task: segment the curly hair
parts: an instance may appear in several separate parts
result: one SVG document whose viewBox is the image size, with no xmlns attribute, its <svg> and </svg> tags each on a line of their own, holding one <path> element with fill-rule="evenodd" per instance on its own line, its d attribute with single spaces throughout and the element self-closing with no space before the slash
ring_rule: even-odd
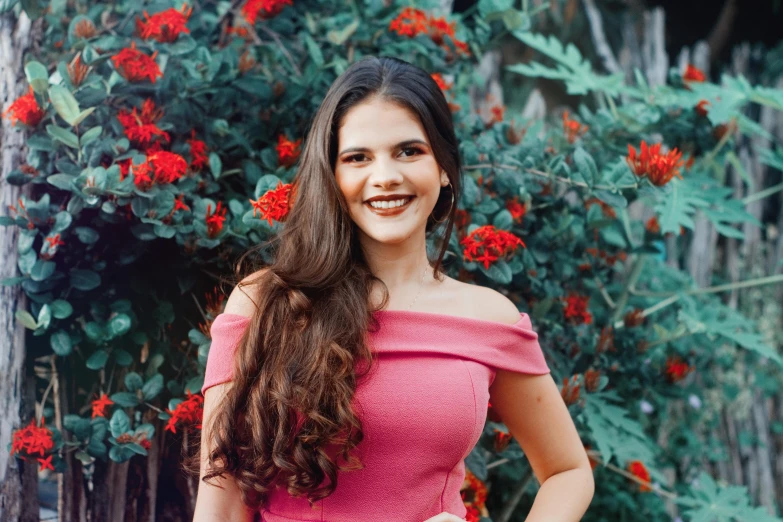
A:
<svg viewBox="0 0 783 522">
<path fill-rule="evenodd" d="M 366 334 L 379 327 L 368 302 L 375 282 L 383 289 L 382 309 L 389 302 L 388 288 L 369 269 L 344 198 L 335 179 L 338 128 L 349 108 L 366 100 L 378 98 L 403 106 L 417 115 L 429 139 L 437 163 L 448 175 L 452 184 L 442 190 L 426 228 L 427 234 L 444 225 L 433 267 L 437 279 L 442 280 L 441 265 L 449 243 L 456 208 L 461 192 L 461 162 L 449 105 L 437 83 L 425 70 L 397 58 L 368 56 L 354 63 L 332 84 L 314 118 L 295 177 L 296 199 L 278 235 L 246 252 L 238 263 L 254 250 L 273 244 L 272 262 L 237 286 L 258 285 L 256 308 L 235 352 L 233 381 L 212 417 L 210 447 L 204 481 L 227 474 L 234 478 L 246 505 L 256 510 L 265 505 L 269 493 L 279 486 L 295 497 L 305 496 L 311 504 L 332 494 L 337 486 L 337 472 L 363 468 L 360 460 L 350 453 L 363 439 L 362 423 L 351 405 L 358 381 L 370 371 L 374 357 L 366 342 Z M 198 455 L 190 459 L 190 472 L 198 469 Z M 337 455 L 347 462 L 346 466 L 336 464 Z"/>
</svg>

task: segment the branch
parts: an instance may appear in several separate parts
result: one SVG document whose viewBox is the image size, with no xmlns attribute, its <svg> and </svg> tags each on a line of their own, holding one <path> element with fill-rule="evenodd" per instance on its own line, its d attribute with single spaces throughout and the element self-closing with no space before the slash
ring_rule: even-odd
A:
<svg viewBox="0 0 783 522">
<path fill-rule="evenodd" d="M 593 0 L 583 0 L 591 30 L 592 39 L 598 54 L 602 59 L 604 67 L 611 73 L 623 73 L 623 70 L 616 59 L 606 39 L 603 27 L 600 13 Z"/>
</svg>

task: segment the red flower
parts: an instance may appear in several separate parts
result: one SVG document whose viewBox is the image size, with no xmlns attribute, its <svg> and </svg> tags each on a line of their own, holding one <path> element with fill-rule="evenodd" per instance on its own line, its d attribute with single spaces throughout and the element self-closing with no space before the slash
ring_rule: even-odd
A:
<svg viewBox="0 0 783 522">
<path fill-rule="evenodd" d="M 35 419 L 31 419 L 30 424 L 15 431 L 12 437 L 12 447 L 10 453 L 11 457 L 16 453 L 24 452 L 28 457 L 37 453 L 42 457 L 55 446 L 52 437 L 52 432 L 44 426 L 45 420 L 42 416 L 40 428 L 35 425 Z"/>
<path fill-rule="evenodd" d="M 660 225 L 658 221 L 657 216 L 653 216 L 645 222 L 645 229 L 649 231 L 650 233 L 655 234 L 660 234 Z"/>
<path fill-rule="evenodd" d="M 671 383 L 675 383 L 684 379 L 687 375 L 693 371 L 693 368 L 683 361 L 678 357 L 668 357 L 666 363 L 666 368 L 665 372 L 668 379 Z"/>
<path fill-rule="evenodd" d="M 449 84 L 445 81 L 440 73 L 432 73 L 431 76 L 433 79 L 438 85 L 442 91 L 444 91 L 449 90 L 452 86 L 452 84 Z"/>
<path fill-rule="evenodd" d="M 257 18 L 268 19 L 278 15 L 286 5 L 293 5 L 293 0 L 247 0 L 243 5 L 241 9 L 242 16 L 250 25 L 255 24 Z"/>
<path fill-rule="evenodd" d="M 628 468 L 631 473 L 638 478 L 648 483 L 650 482 L 650 476 L 649 472 L 646 467 L 641 461 L 636 460 L 632 461 L 628 464 Z M 648 484 L 640 484 L 640 491 L 645 492 L 653 490 Z"/>
<path fill-rule="evenodd" d="M 484 483 L 480 480 L 468 469 L 466 469 L 465 477 L 460 492 L 461 497 L 466 507 L 473 507 L 481 513 L 486 509 L 485 506 L 487 495 L 487 489 Z"/>
<path fill-rule="evenodd" d="M 105 408 L 114 404 L 114 402 L 103 392 L 99 399 L 92 401 L 92 418 L 99 417 L 106 417 Z"/>
<path fill-rule="evenodd" d="M 467 511 L 465 517 L 466 522 L 479 522 L 481 519 L 481 515 L 479 510 L 477 507 L 470 505 L 472 506 L 466 506 Z"/>
<path fill-rule="evenodd" d="M 189 211 L 190 209 L 184 202 L 182 198 L 184 197 L 184 194 L 179 194 L 175 199 L 175 205 L 173 211 L 182 210 L 184 210 Z"/>
<path fill-rule="evenodd" d="M 706 80 L 706 76 L 704 72 L 691 64 L 688 64 L 682 78 L 684 81 L 703 82 Z"/>
<path fill-rule="evenodd" d="M 695 107 L 695 111 L 702 117 L 706 117 L 708 113 L 708 109 L 705 107 L 710 104 L 708 100 L 700 100 Z"/>
<path fill-rule="evenodd" d="M 154 101 L 151 99 L 147 99 L 142 103 L 141 113 L 135 106 L 131 112 L 124 110 L 120 110 L 117 117 L 124 128 L 124 132 L 128 139 L 138 145 L 141 149 L 145 149 L 151 145 L 155 136 L 160 137 L 162 141 L 169 142 L 170 138 L 168 133 L 158 128 L 157 123 L 162 117 L 163 113 L 162 109 L 156 108 Z"/>
<path fill-rule="evenodd" d="M 253 216 L 255 217 L 258 210 L 261 219 L 267 219 L 269 225 L 272 225 L 272 220 L 281 221 L 287 214 L 290 207 L 289 198 L 292 188 L 292 184 L 284 184 L 278 181 L 277 188 L 269 190 L 255 201 L 250 199 L 253 210 Z"/>
<path fill-rule="evenodd" d="M 165 42 L 170 43 L 175 41 L 181 33 L 189 33 L 186 23 L 192 11 L 192 8 L 183 3 L 179 11 L 173 8 L 170 8 L 164 11 L 156 13 L 150 16 L 145 9 L 143 13 L 146 20 L 136 19 L 136 26 L 139 36 L 144 39 L 154 39 L 160 42 Z"/>
<path fill-rule="evenodd" d="M 526 212 L 526 208 L 525 204 L 518 201 L 518 196 L 514 196 L 513 200 L 508 200 L 505 205 L 507 210 L 510 212 L 515 223 L 519 224 L 524 216 Z"/>
<path fill-rule="evenodd" d="M 34 127 L 42 120 L 45 115 L 45 111 L 40 108 L 35 98 L 33 89 L 30 85 L 28 93 L 19 97 L 2 113 L 2 118 L 9 114 L 12 125 L 19 121 L 28 126 Z"/>
<path fill-rule="evenodd" d="M 577 121 L 569 118 L 569 114 L 568 111 L 564 111 L 562 116 L 564 132 L 569 143 L 574 143 L 576 139 L 580 137 L 589 130 L 589 126 L 581 124 Z"/>
<path fill-rule="evenodd" d="M 152 167 L 154 174 L 154 178 L 157 183 L 172 183 L 185 175 L 187 171 L 187 161 L 181 156 L 175 153 L 164 151 L 157 151 L 147 156 L 147 161 Z"/>
<path fill-rule="evenodd" d="M 226 218 L 227 208 L 222 207 L 222 202 L 218 202 L 214 213 L 212 213 L 212 204 L 208 205 L 205 219 L 207 226 L 207 234 L 209 238 L 215 238 L 221 231 Z"/>
<path fill-rule="evenodd" d="M 194 394 L 187 390 L 187 399 L 177 405 L 173 411 L 166 409 L 166 413 L 171 415 L 164 430 L 176 433 L 176 425 L 180 423 L 188 425 L 194 424 L 196 429 L 201 429 L 201 424 L 203 416 L 203 396 L 199 394 Z"/>
<path fill-rule="evenodd" d="M 569 319 L 576 323 L 581 323 L 588 324 L 592 323 L 592 316 L 589 311 L 588 306 L 589 296 L 584 296 L 575 294 L 571 294 L 565 297 L 566 307 L 564 310 L 564 315 L 565 319 Z"/>
<path fill-rule="evenodd" d="M 502 230 L 497 229 L 492 225 L 484 225 L 476 229 L 460 241 L 460 244 L 465 245 L 463 252 L 463 260 L 483 262 L 485 270 L 489 268 L 489 264 L 504 256 L 511 255 L 516 249 L 519 246 L 525 247 L 524 242 L 512 233 Z"/>
<path fill-rule="evenodd" d="M 661 144 L 659 143 L 653 145 L 648 148 L 646 142 L 642 139 L 641 146 L 641 152 L 637 154 L 636 149 L 629 144 L 628 149 L 629 154 L 626 158 L 627 163 L 631 169 L 636 175 L 641 177 L 646 175 L 653 184 L 657 186 L 662 186 L 669 182 L 674 175 L 682 179 L 678 169 L 684 164 L 681 158 L 682 154 L 676 147 L 665 154 L 660 153 Z"/>
<path fill-rule="evenodd" d="M 287 167 L 293 165 L 299 157 L 300 153 L 299 147 L 302 141 L 301 138 L 293 142 L 289 140 L 283 135 L 279 135 L 276 149 L 278 156 L 278 164 Z"/>
<path fill-rule="evenodd" d="M 164 76 L 155 60 L 158 51 L 153 52 L 152 56 L 147 55 L 135 48 L 135 42 L 132 42 L 130 48 L 123 49 L 116 54 L 111 58 L 115 68 L 127 81 L 132 82 L 143 81 L 146 77 L 150 82 L 155 83 L 157 78 Z"/>
<path fill-rule="evenodd" d="M 512 439 L 512 435 L 510 433 L 504 432 L 495 428 L 494 431 L 494 437 L 493 444 L 495 451 L 499 453 L 503 451 L 507 448 L 510 443 Z"/>
<path fill-rule="evenodd" d="M 561 396 L 566 406 L 569 406 L 576 403 L 579 399 L 581 386 L 578 382 L 578 375 L 573 375 L 569 381 L 568 377 L 563 377 L 563 385 L 561 388 Z"/>
<path fill-rule="evenodd" d="M 187 142 L 190 146 L 191 161 L 190 166 L 193 170 L 199 170 L 209 164 L 209 159 L 206 153 L 206 143 L 203 141 L 196 138 L 194 129 L 191 130 L 191 139 L 187 140 Z"/>
<path fill-rule="evenodd" d="M 54 468 L 51 461 L 52 459 L 52 455 L 50 455 L 44 458 L 38 458 L 37 460 L 40 465 L 39 471 L 42 471 L 46 469 L 50 469 L 50 470 L 54 471 Z"/>
<path fill-rule="evenodd" d="M 443 36 L 447 35 L 452 39 L 458 51 L 470 56 L 467 43 L 457 40 L 455 36 L 456 26 L 456 22 L 449 22 L 444 18 L 437 18 L 429 16 L 426 12 L 420 9 L 408 6 L 404 8 L 396 18 L 390 22 L 389 31 L 395 32 L 399 35 L 412 38 L 420 34 L 428 34 L 434 43 L 448 49 L 445 45 Z"/>
</svg>

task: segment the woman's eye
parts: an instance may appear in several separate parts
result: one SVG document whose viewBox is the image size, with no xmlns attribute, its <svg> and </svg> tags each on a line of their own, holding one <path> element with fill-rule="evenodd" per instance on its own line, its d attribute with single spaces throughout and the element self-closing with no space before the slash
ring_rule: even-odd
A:
<svg viewBox="0 0 783 522">
<path fill-rule="evenodd" d="M 422 152 L 418 149 L 413 147 L 409 147 L 401 150 L 406 151 L 412 151 L 418 153 Z"/>
<path fill-rule="evenodd" d="M 356 162 L 353 160 L 357 160 L 361 161 L 366 156 L 363 154 L 356 154 L 345 158 L 344 162 L 351 163 Z M 412 147 L 409 147 L 402 149 L 402 152 L 411 151 L 418 154 L 423 153 L 418 148 Z M 416 154 L 411 154 L 404 157 L 411 157 Z"/>
</svg>

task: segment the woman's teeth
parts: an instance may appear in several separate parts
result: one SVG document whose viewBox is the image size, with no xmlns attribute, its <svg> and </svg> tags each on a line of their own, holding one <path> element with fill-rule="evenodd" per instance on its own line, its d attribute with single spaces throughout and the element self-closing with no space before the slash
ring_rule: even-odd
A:
<svg viewBox="0 0 783 522">
<path fill-rule="evenodd" d="M 402 206 L 411 198 L 406 198 L 398 200 L 390 201 L 373 201 L 368 204 L 374 208 L 385 209 L 390 208 L 394 208 Z"/>
</svg>

